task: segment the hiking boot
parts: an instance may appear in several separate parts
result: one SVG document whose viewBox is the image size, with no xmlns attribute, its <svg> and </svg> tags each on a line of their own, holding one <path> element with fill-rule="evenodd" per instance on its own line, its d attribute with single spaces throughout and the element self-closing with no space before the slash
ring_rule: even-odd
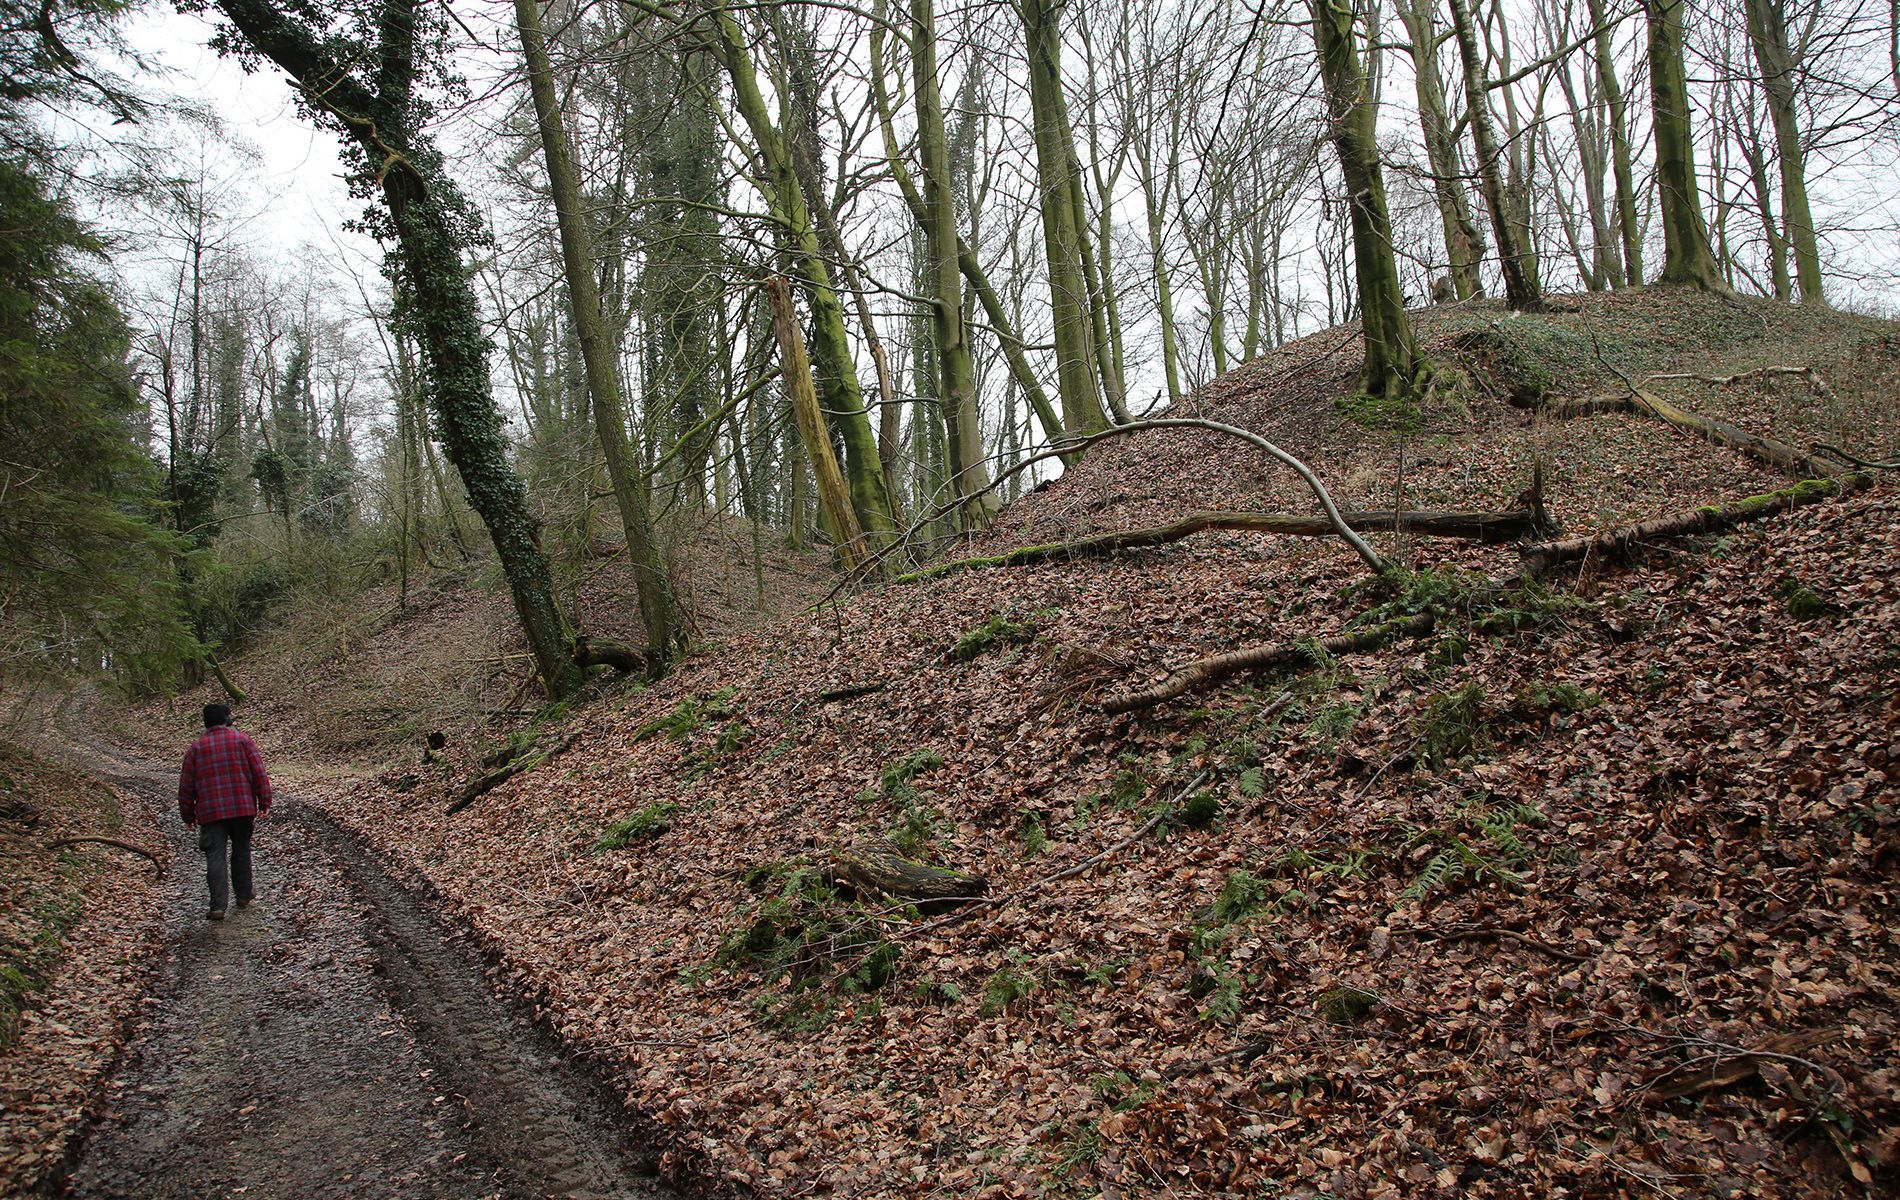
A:
<svg viewBox="0 0 1900 1200">
<path fill-rule="evenodd" d="M 225 920 L 226 912 L 224 909 L 211 909 L 207 916 L 207 920 L 215 922 Z"/>
<path fill-rule="evenodd" d="M 254 898 L 245 898 L 237 900 L 237 908 L 242 909 L 250 907 L 254 901 Z"/>
</svg>

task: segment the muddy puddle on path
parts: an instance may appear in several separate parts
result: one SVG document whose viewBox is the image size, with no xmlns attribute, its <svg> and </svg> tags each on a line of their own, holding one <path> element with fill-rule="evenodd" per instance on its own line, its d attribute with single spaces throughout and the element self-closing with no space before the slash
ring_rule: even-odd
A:
<svg viewBox="0 0 1900 1200">
<path fill-rule="evenodd" d="M 219 924 L 206 923 L 201 856 L 185 830 L 176 829 L 169 959 L 160 969 L 158 988 L 68 1180 L 72 1196 L 155 1198 L 481 1197 L 672 1198 L 679 1194 L 657 1183 L 614 1098 L 590 1074 L 563 1058 L 550 1037 L 489 993 L 478 954 L 448 932 L 429 905 L 397 884 L 353 839 L 317 812 L 292 800 L 281 803 L 256 834 L 258 903 Z M 162 776 L 117 779 L 151 796 L 163 795 Z"/>
</svg>

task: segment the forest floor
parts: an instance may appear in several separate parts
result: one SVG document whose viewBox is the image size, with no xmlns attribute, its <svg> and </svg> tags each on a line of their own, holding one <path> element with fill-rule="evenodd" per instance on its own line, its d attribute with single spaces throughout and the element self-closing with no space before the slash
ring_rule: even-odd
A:
<svg viewBox="0 0 1900 1200">
<path fill-rule="evenodd" d="M 379 773 L 338 774 L 298 693 L 308 673 L 235 664 L 261 700 L 242 720 L 270 753 L 312 765 L 299 795 L 431 890 L 569 1046 L 607 1075 L 626 1106 L 656 1123 L 662 1173 L 704 1189 L 771 1196 L 1829 1196 L 1890 1191 L 1900 1177 L 1900 689 L 1900 492 L 1883 484 L 1714 536 L 1672 539 L 1500 589 L 1521 567 L 1515 548 L 1378 536 L 1410 582 L 1376 586 L 1337 541 L 1221 532 L 1110 558 L 969 571 L 878 588 L 722 638 L 653 689 L 596 684 L 591 703 L 455 726 L 445 761 L 420 765 L 419 735 L 382 741 Z M 1632 413 L 1550 421 L 1537 404 L 1644 386 L 1687 408 L 1801 446 L 1823 441 L 1875 460 L 1900 455 L 1900 326 L 1764 303 L 1648 292 L 1521 318 L 1481 304 L 1421 316 L 1427 352 L 1472 379 L 1415 413 L 1345 403 L 1357 365 L 1350 331 L 1319 333 L 1236 370 L 1181 408 L 1255 429 L 1310 461 L 1347 506 L 1503 510 L 1541 474 L 1550 511 L 1571 535 L 1771 491 L 1789 480 L 1758 461 Z M 1194 431 L 1161 431 L 1105 445 L 954 556 L 1170 521 L 1198 509 L 1308 512 L 1313 502 L 1249 451 Z M 842 866 L 853 850 L 883 845 L 985 878 L 988 899 L 941 916 L 873 893 Z M 1204 655 L 1258 643 L 1306 647 L 1297 669 L 1223 684 L 1132 715 L 1105 716 L 1099 704 Z M 1423 611 L 1438 619 L 1430 637 L 1333 657 L 1317 641 Z M 425 610 L 385 624 L 310 669 L 345 676 L 368 655 L 397 660 Z M 464 806 L 484 762 L 532 765 Z M 140 729 L 186 724 L 195 695 L 142 714 Z M 1819 376 L 1747 375 L 1762 366 L 1810 367 Z"/>
</svg>

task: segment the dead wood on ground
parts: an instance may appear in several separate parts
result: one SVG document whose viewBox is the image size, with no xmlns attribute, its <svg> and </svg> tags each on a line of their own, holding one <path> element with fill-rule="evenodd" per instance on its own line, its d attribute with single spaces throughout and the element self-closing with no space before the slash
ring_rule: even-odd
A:
<svg viewBox="0 0 1900 1200">
<path fill-rule="evenodd" d="M 1316 537 L 1331 536 L 1337 532 L 1329 518 L 1319 515 L 1199 511 L 1163 526 L 1102 533 L 1062 543 L 1024 547 L 993 556 L 975 557 L 938 564 L 899 576 L 896 582 L 910 582 L 978 568 L 1023 566 L 1046 562 L 1102 557 L 1124 550 L 1168 544 L 1205 531 L 1219 530 Z M 1340 514 L 1345 524 L 1356 532 L 1394 531 L 1491 543 L 1507 542 L 1533 534 L 1538 529 L 1534 513 L 1529 509 L 1496 512 L 1354 511 Z"/>
<path fill-rule="evenodd" d="M 579 734 L 568 734 L 553 746 L 544 750 L 531 750 L 503 766 L 489 772 L 470 783 L 459 797 L 448 806 L 445 815 L 454 815 L 491 790 L 517 775 L 533 768 L 560 754 L 573 745 Z"/>
<path fill-rule="evenodd" d="M 55 840 L 46 844 L 45 849 L 51 851 L 79 844 L 97 844 L 119 849 L 144 857 L 153 864 L 156 878 L 162 879 L 164 875 L 164 868 L 160 859 L 152 852 L 132 844 L 110 838 L 95 836 L 81 836 Z"/>
<path fill-rule="evenodd" d="M 1311 641 L 1251 647 L 1203 658 L 1170 671 L 1166 677 L 1150 687 L 1107 697 L 1098 704 L 1100 711 L 1110 716 L 1152 707 L 1167 700 L 1202 689 L 1234 675 L 1312 665 L 1322 657 L 1365 652 L 1378 649 L 1397 639 L 1426 635 L 1436 626 L 1437 616 L 1427 613 L 1392 621 L 1367 630 Z"/>
<path fill-rule="evenodd" d="M 988 883 L 984 877 L 933 866 L 903 857 L 890 848 L 878 846 L 860 846 L 832 853 L 832 866 L 837 876 L 859 890 L 890 898 L 917 901 L 920 908 L 935 907 L 939 909 L 976 900 L 988 891 Z"/>
<path fill-rule="evenodd" d="M 1834 479 L 1810 479 L 1774 491 L 1714 505 L 1668 514 L 1593 534 L 1529 545 L 1521 551 L 1525 575 L 1537 576 L 1562 563 L 1596 557 L 1623 558 L 1641 544 L 1662 539 L 1719 532 L 1746 523 L 1762 520 L 1799 507 L 1822 502 L 1871 486 L 1871 478 L 1863 474 L 1847 474 Z"/>
</svg>

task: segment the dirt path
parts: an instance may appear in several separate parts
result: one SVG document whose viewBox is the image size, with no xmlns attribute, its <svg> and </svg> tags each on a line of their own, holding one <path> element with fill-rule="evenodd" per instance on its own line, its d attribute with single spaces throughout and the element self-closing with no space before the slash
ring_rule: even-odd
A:
<svg viewBox="0 0 1900 1200">
<path fill-rule="evenodd" d="M 72 1194 L 84 1197 L 591 1197 L 669 1197 L 677 1195 L 655 1181 L 608 1089 L 562 1057 L 550 1038 L 489 993 L 480 957 L 443 925 L 428 904 L 400 886 L 351 836 L 294 799 L 282 802 L 256 836 L 258 903 L 220 924 L 206 923 L 201 857 L 187 831 L 174 827 L 169 960 L 161 969 L 157 998 L 107 1091 L 104 1115 L 89 1136 L 70 1179 Z M 114 780 L 158 799 L 169 779 L 122 762 L 103 765 Z"/>
</svg>

